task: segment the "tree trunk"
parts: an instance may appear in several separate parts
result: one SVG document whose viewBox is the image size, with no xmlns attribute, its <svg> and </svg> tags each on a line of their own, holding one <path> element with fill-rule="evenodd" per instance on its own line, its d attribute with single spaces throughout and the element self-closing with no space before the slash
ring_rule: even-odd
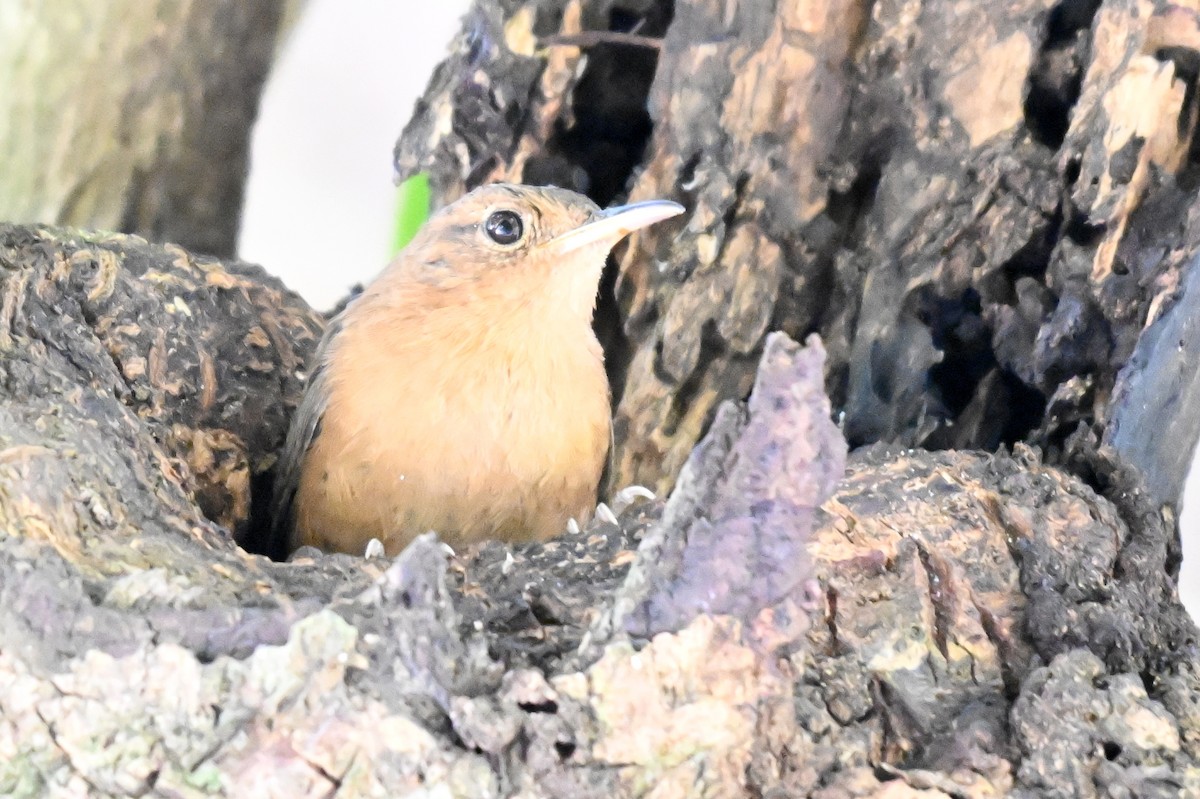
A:
<svg viewBox="0 0 1200 799">
<path fill-rule="evenodd" d="M 402 173 L 427 168 L 441 200 L 492 177 L 539 179 L 587 189 L 604 202 L 623 192 L 681 198 L 692 214 L 676 227 L 636 237 L 611 275 L 619 296 L 599 316 L 621 397 L 616 479 L 675 486 L 665 503 L 626 488 L 582 531 L 534 545 L 487 542 L 455 554 L 425 535 L 394 560 L 333 556 L 277 564 L 237 549 L 230 531 L 247 529 L 324 321 L 262 271 L 130 237 L 0 225 L 0 795 L 639 797 L 1200 797 L 1200 634 L 1177 600 L 1176 457 L 1149 434 L 1194 435 L 1196 409 L 1186 407 L 1193 280 L 1188 186 L 1191 100 L 1171 76 L 1186 73 L 1186 11 L 1087 5 L 982 7 L 812 4 L 502 0 L 477 4 L 396 152 Z M 837 410 L 853 443 L 895 439 L 848 452 Z M 781 331 L 822 331 L 802 347 Z M 925 452 L 911 443 L 979 448 Z"/>
<path fill-rule="evenodd" d="M 292 0 L 47 0 L 34 3 L 10 3 L 0 18 L 0 104 L 0 219 L 16 222 L 39 222 L 128 232 L 223 257 L 234 254 L 248 161 L 250 129 L 257 113 L 261 90 Z"/>
<path fill-rule="evenodd" d="M 287 408 L 298 398 L 297 362 L 310 351 L 321 321 L 260 271 L 126 238 L 11 227 L 1 229 L 0 409 L 0 792 L 12 796 L 397 796 L 428 789 L 458 796 L 897 796 L 1193 795 L 1200 790 L 1200 675 L 1194 627 L 1173 595 L 1171 525 L 1136 481 L 1082 441 L 1075 449 L 1108 499 L 1022 448 L 1015 457 L 870 449 L 854 456 L 843 480 L 845 446 L 824 393 L 823 349 L 770 336 L 748 405 L 724 404 L 665 508 L 628 492 L 587 530 L 544 544 L 484 544 L 455 556 L 424 536 L 393 562 L 338 556 L 280 564 L 246 554 L 191 501 L 237 514 L 248 468 L 278 447 Z"/>
<path fill-rule="evenodd" d="M 1057 462 L 1066 438 L 1084 424 L 1144 471 L 1154 497 L 1176 506 L 1200 429 L 1196 323 L 1200 289 L 1191 275 L 1200 235 L 1194 131 L 1200 22 L 1191 6 L 1118 0 L 976 4 L 830 1 L 799 3 L 690 1 L 626 3 L 561 1 L 478 5 L 396 149 L 400 174 L 429 170 L 439 202 L 498 177 L 576 186 L 607 203 L 627 185 L 629 198 L 665 197 L 685 203 L 691 216 L 635 235 L 613 277 L 618 305 L 602 304 L 600 316 L 617 396 L 614 488 L 636 482 L 667 490 L 722 399 L 746 396 L 766 332 L 821 333 L 830 353 L 828 385 L 852 446 L 885 440 L 907 446 L 993 450 L 1019 442 L 1036 444 Z M 632 43 L 579 34 L 612 26 L 638 29 Z M 1171 447 L 1159 446 L 1153 431 L 1169 432 Z"/>
</svg>

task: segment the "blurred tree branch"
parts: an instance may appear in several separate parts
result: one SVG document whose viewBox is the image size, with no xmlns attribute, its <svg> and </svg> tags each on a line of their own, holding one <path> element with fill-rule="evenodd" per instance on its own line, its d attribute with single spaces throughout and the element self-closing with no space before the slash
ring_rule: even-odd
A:
<svg viewBox="0 0 1200 799">
<path fill-rule="evenodd" d="M 257 114 L 260 94 L 282 31 L 295 15 L 299 0 L 46 0 L 34 3 L 6 3 L 0 16 L 0 220 L 51 223 L 135 233 L 157 241 L 172 241 L 198 251 L 226 257 L 234 253 L 242 204 L 251 127 Z"/>
</svg>

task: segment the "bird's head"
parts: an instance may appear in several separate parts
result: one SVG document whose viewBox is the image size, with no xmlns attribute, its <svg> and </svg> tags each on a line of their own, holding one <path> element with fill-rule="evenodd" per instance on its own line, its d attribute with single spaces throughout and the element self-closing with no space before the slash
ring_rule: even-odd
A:
<svg viewBox="0 0 1200 799">
<path fill-rule="evenodd" d="M 502 286 L 519 296 L 543 294 L 572 307 L 586 307 L 589 316 L 605 259 L 613 246 L 633 231 L 681 213 L 685 209 L 673 201 L 655 200 L 602 210 L 584 195 L 554 187 L 537 187 L 509 184 L 491 184 L 474 190 L 435 213 L 396 261 L 409 277 L 430 286 L 439 285 L 456 288 Z"/>
</svg>

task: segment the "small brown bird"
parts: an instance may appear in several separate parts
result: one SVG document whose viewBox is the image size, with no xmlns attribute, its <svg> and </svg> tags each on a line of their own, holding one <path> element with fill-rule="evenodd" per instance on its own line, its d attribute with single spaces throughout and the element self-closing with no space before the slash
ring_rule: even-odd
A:
<svg viewBox="0 0 1200 799">
<path fill-rule="evenodd" d="M 669 201 L 649 201 L 602 211 L 586 197 L 561 189 L 499 184 L 479 188 L 433 215 L 403 252 L 332 322 L 320 346 L 304 398 L 292 422 L 278 470 L 274 520 L 277 551 L 305 545 L 359 554 L 373 537 L 393 556 L 417 535 L 432 530 L 454 547 L 491 537 L 506 540 L 543 539 L 562 532 L 571 517 L 583 522 L 592 511 L 611 435 L 610 401 L 602 351 L 590 325 L 599 281 L 609 249 L 630 232 L 684 211 Z"/>
</svg>

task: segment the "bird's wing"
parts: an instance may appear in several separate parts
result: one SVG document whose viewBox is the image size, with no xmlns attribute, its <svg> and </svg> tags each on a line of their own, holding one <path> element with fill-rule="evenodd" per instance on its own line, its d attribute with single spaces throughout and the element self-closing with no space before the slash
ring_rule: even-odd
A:
<svg viewBox="0 0 1200 799">
<path fill-rule="evenodd" d="M 310 447 L 320 433 L 321 421 L 328 402 L 328 357 L 332 342 L 341 329 L 340 316 L 330 323 L 317 349 L 303 398 L 292 419 L 276 471 L 274 484 L 269 555 L 276 558 L 285 558 L 293 547 L 294 501 L 299 485 L 304 461 Z"/>
</svg>

